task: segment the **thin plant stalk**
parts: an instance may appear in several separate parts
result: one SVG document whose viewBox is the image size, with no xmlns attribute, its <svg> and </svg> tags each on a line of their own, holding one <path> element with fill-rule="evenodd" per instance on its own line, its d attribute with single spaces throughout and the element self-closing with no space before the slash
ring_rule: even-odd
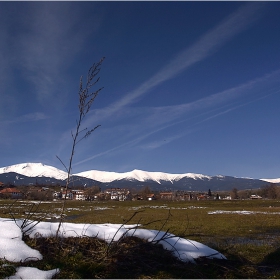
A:
<svg viewBox="0 0 280 280">
<path fill-rule="evenodd" d="M 99 93 L 103 88 L 103 87 L 97 90 L 92 92 L 91 89 L 99 80 L 99 77 L 95 77 L 99 74 L 101 65 L 105 58 L 103 57 L 98 63 L 94 63 L 88 72 L 86 85 L 83 88 L 83 77 L 80 78 L 79 99 L 79 116 L 76 122 L 76 128 L 75 133 L 71 132 L 73 141 L 71 151 L 68 168 L 58 156 L 57 157 L 65 168 L 67 173 L 67 177 L 65 189 L 65 196 L 64 196 L 61 210 L 59 223 L 56 234 L 57 238 L 62 224 L 66 206 L 67 194 L 71 180 L 72 166 L 76 145 L 82 140 L 88 137 L 91 133 L 97 129 L 101 125 L 98 125 L 92 129 L 88 130 L 87 128 L 81 130 L 82 121 L 90 110 L 93 103 L 95 99 Z M 83 134 L 81 137 L 81 132 Z"/>
</svg>

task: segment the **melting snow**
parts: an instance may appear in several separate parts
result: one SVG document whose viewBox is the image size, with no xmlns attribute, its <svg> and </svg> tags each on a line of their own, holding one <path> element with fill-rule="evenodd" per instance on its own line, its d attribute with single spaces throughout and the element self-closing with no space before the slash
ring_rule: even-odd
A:
<svg viewBox="0 0 280 280">
<path fill-rule="evenodd" d="M 271 214 L 273 215 L 278 214 L 279 216 L 280 212 L 270 212 L 254 211 L 248 211 L 244 210 L 236 211 L 229 211 L 221 210 L 217 210 L 215 211 L 211 211 L 207 213 L 210 214 L 240 214 L 244 215 L 261 214 Z"/>
<path fill-rule="evenodd" d="M 195 262 L 195 258 L 204 257 L 226 259 L 224 255 L 213 249 L 205 245 L 198 242 L 178 237 L 172 234 L 156 230 L 141 229 L 136 225 L 106 224 L 85 224 L 63 223 L 60 235 L 65 238 L 70 237 L 84 236 L 97 237 L 107 242 L 116 241 L 125 236 L 134 236 L 145 239 L 150 242 L 158 242 L 166 249 L 172 251 L 173 254 L 181 260 L 187 262 Z M 22 233 L 19 227 L 24 220 L 19 219 L 15 222 L 9 219 L 4 218 L 0 218 L 0 258 L 13 262 L 19 262 L 28 259 L 40 260 L 44 257 L 38 251 L 31 248 L 24 243 L 22 239 Z M 11 276 L 10 279 L 20 278 L 25 279 L 37 278 L 44 279 L 49 279 L 59 272 L 57 269 L 46 271 L 41 271 L 35 268 L 27 267 L 18 267 L 15 275 Z M 29 235 L 32 239 L 38 236 L 48 237 L 55 236 L 58 225 L 58 223 L 46 222 L 42 222 L 30 229 Z"/>
<path fill-rule="evenodd" d="M 58 272 L 59 274 L 59 269 L 55 269 L 46 271 L 43 271 L 33 267 L 18 267 L 16 270 L 16 271 L 15 275 L 9 277 L 6 279 L 50 279 L 56 275 Z"/>
</svg>

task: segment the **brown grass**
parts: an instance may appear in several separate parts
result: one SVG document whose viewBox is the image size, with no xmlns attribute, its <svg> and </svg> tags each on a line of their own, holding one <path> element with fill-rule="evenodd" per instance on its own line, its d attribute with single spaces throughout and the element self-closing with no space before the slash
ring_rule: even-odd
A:
<svg viewBox="0 0 280 280">
<path fill-rule="evenodd" d="M 280 226 L 279 214 L 255 214 L 249 215 L 225 214 L 209 215 L 208 211 L 221 210 L 232 211 L 241 210 L 267 212 L 280 212 L 280 202 L 275 200 L 265 200 L 263 201 L 222 201 L 170 202 L 103 202 L 99 203 L 77 202 L 69 202 L 69 210 L 66 216 L 74 218 L 68 222 L 87 223 L 102 223 L 107 222 L 132 224 L 139 222 L 152 229 L 167 230 L 172 233 L 203 243 L 224 254 L 229 260 L 215 260 L 199 259 L 197 265 L 183 263 L 173 257 L 171 253 L 158 246 L 137 238 L 128 238 L 110 246 L 104 242 L 95 238 L 70 238 L 56 240 L 52 238 L 27 239 L 27 243 L 32 247 L 39 250 L 44 256 L 42 261 L 24 263 L 44 270 L 58 268 L 62 269 L 57 278 L 71 279 L 102 278 L 171 278 L 175 279 L 200 278 L 206 279 L 215 278 L 280 278 L 279 252 L 280 238 L 279 232 Z M 57 209 L 57 202 L 52 205 L 48 204 L 42 206 L 41 213 L 51 208 Z M 23 202 L 20 208 L 16 208 L 20 217 L 25 207 Z M 1 210 L 5 209 L 5 201 L 0 201 Z M 11 267 L 5 267 L 5 271 L 14 269 Z M 3 278 L 11 274 L 0 274 Z M 143 211 L 134 216 L 135 211 L 142 211 Z M 97 210 L 96 206 L 103 210 Z"/>
</svg>

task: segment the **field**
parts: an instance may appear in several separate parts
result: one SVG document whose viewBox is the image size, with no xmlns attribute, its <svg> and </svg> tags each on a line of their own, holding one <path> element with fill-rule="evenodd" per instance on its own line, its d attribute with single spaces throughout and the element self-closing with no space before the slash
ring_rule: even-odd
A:
<svg viewBox="0 0 280 280">
<path fill-rule="evenodd" d="M 256 278 L 280 278 L 280 266 L 279 262 L 280 252 L 280 201 L 274 200 L 235 200 L 231 201 L 221 200 L 219 201 L 186 201 L 182 202 L 160 201 L 131 201 L 121 202 L 117 201 L 91 202 L 67 201 L 67 209 L 65 221 L 76 223 L 123 223 L 132 224 L 139 223 L 145 228 L 167 231 L 182 237 L 200 242 L 224 254 L 229 260 L 221 262 L 214 261 L 210 262 L 205 260 L 199 262 L 198 266 L 189 266 L 184 265 L 186 272 L 182 272 L 181 277 L 176 274 L 172 274 L 172 269 L 164 273 L 150 275 L 146 273 L 134 275 L 126 274 L 122 275 L 110 274 L 119 278 L 129 278 L 125 275 L 134 278 Z M 42 202 L 38 207 L 34 207 L 31 201 L 18 201 L 0 200 L 0 217 L 9 217 L 11 212 L 16 217 L 36 219 L 43 216 L 45 221 L 56 221 L 61 202 Z M 72 277 L 66 274 L 63 278 L 80 278 L 76 276 L 86 277 L 86 275 L 72 273 Z M 40 247 L 38 242 L 30 241 L 31 246 Z M 113 278 L 106 275 L 102 278 Z"/>
</svg>

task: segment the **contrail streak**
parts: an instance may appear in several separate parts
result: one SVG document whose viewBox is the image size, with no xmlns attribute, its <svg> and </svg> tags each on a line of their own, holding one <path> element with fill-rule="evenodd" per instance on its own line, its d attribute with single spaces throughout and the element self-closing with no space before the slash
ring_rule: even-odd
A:
<svg viewBox="0 0 280 280">
<path fill-rule="evenodd" d="M 180 53 L 163 68 L 160 70 L 153 76 L 133 91 L 126 95 L 118 101 L 106 108 L 106 110 L 101 118 L 110 116 L 117 111 L 121 110 L 124 107 L 138 100 L 143 95 L 158 85 L 172 78 L 196 63 L 204 59 L 218 50 L 223 45 L 237 34 L 243 31 L 247 28 L 260 17 L 261 8 L 264 4 L 256 3 L 250 3 L 245 5 L 229 16 L 219 25 L 204 35 L 196 42 L 191 46 Z"/>
<path fill-rule="evenodd" d="M 214 94 L 210 96 L 196 101 L 191 103 L 194 107 L 198 108 L 204 103 L 204 107 L 208 107 L 213 106 L 219 104 L 221 100 L 226 101 L 230 96 L 234 96 L 236 92 L 238 92 L 237 96 L 253 87 L 254 88 L 259 88 L 266 78 L 271 78 L 275 79 L 278 75 L 280 71 L 277 71 L 270 75 L 266 75 L 262 78 L 251 81 L 241 86 L 234 88 L 228 90 L 221 93 Z M 158 132 L 173 126 L 187 121 L 195 117 L 191 117 L 186 119 L 178 121 L 172 123 L 161 127 L 149 132 L 144 135 L 113 148 L 95 155 L 87 158 L 72 165 L 75 166 L 101 156 L 105 155 L 122 148 L 137 144 L 146 138 Z M 270 92 L 264 95 L 257 98 L 252 98 L 250 101 L 234 106 L 216 114 L 203 119 L 203 120 L 196 122 L 189 126 L 189 129 L 209 120 L 237 109 L 262 99 L 266 98 L 271 95 L 279 93 L 280 91 L 279 89 L 272 89 Z M 188 133 L 180 133 L 179 137 L 173 137 L 176 139 L 183 136 Z M 199 115 L 209 114 L 209 111 Z M 190 104 L 179 105 L 182 106 L 186 106 Z M 194 106 L 196 102 L 198 106 Z M 223 98 L 225 95 L 227 98 Z M 214 109 L 215 112 L 218 109 Z M 269 79 L 270 83 L 272 81 Z"/>
</svg>

